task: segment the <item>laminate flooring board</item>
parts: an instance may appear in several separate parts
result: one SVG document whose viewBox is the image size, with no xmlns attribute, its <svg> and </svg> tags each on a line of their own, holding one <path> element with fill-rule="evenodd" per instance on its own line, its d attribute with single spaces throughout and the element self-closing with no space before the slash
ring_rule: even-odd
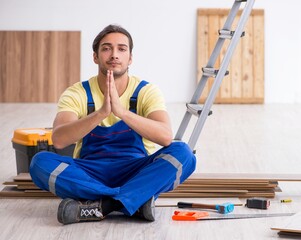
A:
<svg viewBox="0 0 301 240">
<path fill-rule="evenodd" d="M 301 237 L 301 212 L 299 212 L 297 213 L 289 218 L 288 218 L 283 222 L 279 222 L 278 225 L 272 227 L 272 228 L 270 229 L 275 230 L 280 232 L 278 234 L 282 235 L 291 236 L 296 236 Z"/>
<path fill-rule="evenodd" d="M 208 180 L 217 181 L 240 182 L 256 182 L 275 181 L 301 181 L 301 174 L 291 174 L 287 173 L 287 174 L 280 173 L 276 174 L 266 173 L 193 173 L 188 180 L 189 181 L 199 181 L 203 180 L 208 181 Z"/>
<path fill-rule="evenodd" d="M 217 174 L 229 174 L 233 173 L 242 174 L 300 174 L 301 164 L 300 153 L 301 131 L 301 104 L 278 104 L 246 105 L 216 105 L 212 107 L 213 115 L 208 117 L 196 146 L 197 165 L 195 173 L 201 176 L 212 173 Z M 0 240 L 38 240 L 42 239 L 55 240 L 60 239 L 77 240 L 81 239 L 122 240 L 132 239 L 137 240 L 171 239 L 178 240 L 187 239 L 218 240 L 249 240 L 258 239 L 263 240 L 278 239 L 278 232 L 270 229 L 285 221 L 288 217 L 277 217 L 269 218 L 184 222 L 174 221 L 170 218 L 177 207 L 156 207 L 156 221 L 151 223 L 126 217 L 117 213 L 100 222 L 77 224 L 62 226 L 56 219 L 57 209 L 60 202 L 59 198 L 33 198 L 21 199 L 13 198 L 7 199 L 3 197 L 0 201 Z M 0 105 L 0 182 L 2 183 L 17 175 L 15 153 L 11 141 L 15 129 L 19 128 L 42 127 L 51 127 L 56 113 L 56 104 L 18 104 L 6 103 Z M 279 181 L 279 186 L 283 192 L 277 192 L 268 210 L 250 209 L 243 206 L 235 207 L 235 213 L 276 213 L 301 212 L 301 182 L 291 181 Z M 187 201 L 199 203 L 211 203 L 238 202 L 237 198 L 227 197 L 223 198 L 159 198 L 155 204 L 174 205 L 179 201 Z M 175 134 L 186 111 L 185 103 L 181 104 L 168 104 L 168 111 L 171 117 L 172 125 Z M 188 128 L 183 140 L 187 141 L 193 125 Z M 280 203 L 281 199 L 292 199 L 291 203 Z M 238 198 L 241 203 L 245 203 L 245 198 Z M 270 183 L 261 182 L 261 187 Z M 0 190 L 8 186 L 1 185 Z"/>
</svg>

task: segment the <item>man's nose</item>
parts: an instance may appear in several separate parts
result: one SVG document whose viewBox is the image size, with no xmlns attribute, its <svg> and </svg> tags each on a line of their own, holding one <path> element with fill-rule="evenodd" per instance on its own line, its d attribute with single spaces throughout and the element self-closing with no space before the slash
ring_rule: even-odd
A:
<svg viewBox="0 0 301 240">
<path fill-rule="evenodd" d="M 117 49 L 113 49 L 112 52 L 111 59 L 118 59 L 118 53 Z"/>
</svg>

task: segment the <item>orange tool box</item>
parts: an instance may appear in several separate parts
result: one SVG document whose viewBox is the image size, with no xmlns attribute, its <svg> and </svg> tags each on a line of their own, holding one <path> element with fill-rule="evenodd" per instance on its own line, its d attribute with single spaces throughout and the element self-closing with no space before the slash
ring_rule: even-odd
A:
<svg viewBox="0 0 301 240">
<path fill-rule="evenodd" d="M 24 128 L 22 129 L 16 129 L 13 136 L 12 141 L 13 148 L 15 149 L 17 171 L 18 175 L 20 173 L 29 172 L 29 166 L 33 156 L 38 152 L 43 151 L 48 151 L 55 152 L 61 155 L 72 156 L 75 145 L 75 143 L 63 149 L 55 149 L 53 145 L 51 137 L 52 135 L 52 128 Z"/>
</svg>

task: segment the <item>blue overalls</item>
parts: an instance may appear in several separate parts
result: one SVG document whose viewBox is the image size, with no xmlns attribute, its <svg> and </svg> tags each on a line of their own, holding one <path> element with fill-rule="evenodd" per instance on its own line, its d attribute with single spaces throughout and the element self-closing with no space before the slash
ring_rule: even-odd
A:
<svg viewBox="0 0 301 240">
<path fill-rule="evenodd" d="M 148 156 L 141 137 L 123 121 L 121 120 L 110 127 L 97 126 L 88 134 L 84 137 L 79 159 L 66 156 L 61 156 L 55 153 L 49 152 L 41 152 L 36 154 L 31 161 L 30 172 L 33 182 L 42 189 L 49 191 L 62 198 L 98 200 L 105 196 L 109 196 L 117 200 L 121 201 L 124 207 L 121 211 L 128 215 L 134 214 L 138 208 L 153 196 L 157 198 L 160 193 L 172 190 L 189 177 L 195 169 L 196 159 L 188 145 L 182 142 L 174 142 L 167 147 L 162 148 L 153 154 Z M 130 110 L 136 113 L 136 105 L 139 91 L 147 83 L 143 80 L 136 89 L 130 101 Z M 85 87 L 88 98 L 88 108 L 93 110 L 94 104 L 88 80 L 82 84 Z"/>
</svg>

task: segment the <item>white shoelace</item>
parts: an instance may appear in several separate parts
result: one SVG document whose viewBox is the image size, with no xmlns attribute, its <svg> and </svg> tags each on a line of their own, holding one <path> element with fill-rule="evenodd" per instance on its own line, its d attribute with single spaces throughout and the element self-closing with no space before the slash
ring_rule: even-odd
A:
<svg viewBox="0 0 301 240">
<path fill-rule="evenodd" d="M 102 213 L 96 208 L 94 209 L 81 209 L 81 211 L 80 216 L 83 217 L 81 216 L 87 217 L 91 216 L 102 217 Z"/>
</svg>

